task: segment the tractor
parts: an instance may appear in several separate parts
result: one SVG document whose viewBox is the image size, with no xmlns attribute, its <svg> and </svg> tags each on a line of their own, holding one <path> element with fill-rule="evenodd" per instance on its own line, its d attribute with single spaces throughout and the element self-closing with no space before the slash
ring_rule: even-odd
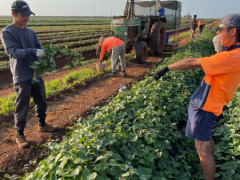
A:
<svg viewBox="0 0 240 180">
<path fill-rule="evenodd" d="M 165 47 L 166 37 L 166 29 L 177 29 L 180 23 L 181 3 L 177 1 L 163 1 L 159 2 L 159 0 L 147 1 L 127 0 L 126 6 L 124 11 L 124 15 L 112 21 L 111 26 L 112 35 L 121 39 L 125 42 L 126 48 L 127 53 L 131 51 L 133 47 L 135 47 L 137 62 L 140 63 L 145 63 L 148 56 L 148 49 L 150 49 L 154 55 L 161 55 Z M 163 16 L 158 15 L 159 3 L 165 10 L 165 15 Z"/>
</svg>

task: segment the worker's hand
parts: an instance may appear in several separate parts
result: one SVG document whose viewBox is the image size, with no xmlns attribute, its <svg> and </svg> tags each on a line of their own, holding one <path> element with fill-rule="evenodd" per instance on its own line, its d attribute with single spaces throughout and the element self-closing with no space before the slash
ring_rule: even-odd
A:
<svg viewBox="0 0 240 180">
<path fill-rule="evenodd" d="M 45 56 L 45 51 L 41 49 L 37 49 L 36 54 L 37 57 L 41 57 Z"/>
<path fill-rule="evenodd" d="M 153 75 L 153 77 L 155 80 L 159 80 L 160 78 L 161 77 L 167 72 L 169 71 L 168 66 L 165 67 L 161 69 L 162 70 L 156 71 Z"/>
</svg>

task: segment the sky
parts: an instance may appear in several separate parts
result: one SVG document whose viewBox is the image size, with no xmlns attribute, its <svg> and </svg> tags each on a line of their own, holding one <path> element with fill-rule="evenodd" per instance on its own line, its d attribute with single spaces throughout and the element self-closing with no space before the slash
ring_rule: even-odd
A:
<svg viewBox="0 0 240 180">
<path fill-rule="evenodd" d="M 103 16 L 122 15 L 123 10 L 125 7 L 126 0 L 26 0 L 30 7 L 33 12 L 38 16 Z M 198 18 L 221 18 L 226 15 L 232 13 L 240 13 L 240 0 L 179 0 L 182 4 L 182 17 L 188 13 L 191 15 L 196 14 L 198 15 Z M 0 15 L 11 15 L 11 5 L 14 0 L 0 0 Z"/>
</svg>

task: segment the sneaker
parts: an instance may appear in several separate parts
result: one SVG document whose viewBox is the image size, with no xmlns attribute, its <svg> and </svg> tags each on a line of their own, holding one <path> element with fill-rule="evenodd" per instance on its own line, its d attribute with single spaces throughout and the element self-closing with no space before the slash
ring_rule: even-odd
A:
<svg viewBox="0 0 240 180">
<path fill-rule="evenodd" d="M 16 144 L 17 142 L 18 147 L 23 148 L 25 148 L 29 146 L 29 144 L 24 135 L 17 135 L 16 140 Z"/>
<path fill-rule="evenodd" d="M 39 129 L 37 129 L 41 132 L 51 132 L 56 131 L 56 128 L 51 125 L 50 125 L 46 123 L 45 124 L 44 126 L 39 126 Z"/>
</svg>

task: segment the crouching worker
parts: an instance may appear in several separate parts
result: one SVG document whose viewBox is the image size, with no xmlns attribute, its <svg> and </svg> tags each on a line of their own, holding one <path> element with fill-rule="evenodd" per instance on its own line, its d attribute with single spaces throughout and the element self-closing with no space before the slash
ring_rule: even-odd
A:
<svg viewBox="0 0 240 180">
<path fill-rule="evenodd" d="M 43 79 L 39 76 L 37 80 L 33 81 L 33 69 L 29 68 L 29 63 L 38 60 L 38 57 L 44 56 L 45 52 L 42 49 L 41 45 L 37 37 L 35 32 L 29 28 L 25 26 L 29 20 L 31 14 L 35 15 L 30 9 L 26 2 L 17 0 L 12 3 L 12 15 L 14 19 L 13 23 L 4 28 L 1 32 L 1 40 L 4 48 L 9 57 L 10 61 L 10 68 L 13 76 L 13 80 L 14 88 L 16 95 L 16 105 L 14 114 L 15 124 L 15 128 L 17 132 L 16 142 L 19 147 L 25 147 L 30 146 L 24 135 L 24 131 L 26 123 L 26 117 L 28 112 L 30 99 L 32 96 L 33 98 L 36 110 L 36 114 L 39 122 L 38 130 L 42 132 L 50 132 L 56 130 L 55 128 L 45 122 L 46 116 L 46 111 L 47 107 L 44 83 Z"/>
<path fill-rule="evenodd" d="M 212 138 L 212 131 L 215 122 L 222 113 L 223 109 L 223 106 L 230 102 L 240 82 L 240 65 L 239 61 L 240 53 L 240 14 L 230 14 L 223 18 L 217 32 L 221 42 L 221 46 L 227 47 L 226 51 L 220 52 L 210 57 L 198 58 L 189 58 L 181 60 L 162 69 L 156 72 L 153 77 L 157 80 L 162 76 L 169 71 L 184 70 L 188 70 L 194 68 L 202 68 L 206 74 L 199 88 L 192 94 L 188 108 L 188 119 L 186 127 L 186 136 L 195 141 L 195 145 L 201 164 L 204 176 L 206 180 L 214 180 L 215 176 L 215 162 L 214 158 L 215 144 Z"/>
<path fill-rule="evenodd" d="M 112 72 L 112 76 L 116 77 L 116 72 L 118 61 L 118 59 L 120 59 L 122 72 L 123 77 L 124 76 L 128 75 L 126 73 L 126 69 L 125 52 L 125 46 L 124 41 L 115 37 L 110 37 L 104 38 L 106 37 L 100 37 L 99 42 L 100 47 L 101 45 L 100 61 L 102 62 L 104 58 L 105 51 L 110 52 L 111 52 L 111 58 Z"/>
</svg>

